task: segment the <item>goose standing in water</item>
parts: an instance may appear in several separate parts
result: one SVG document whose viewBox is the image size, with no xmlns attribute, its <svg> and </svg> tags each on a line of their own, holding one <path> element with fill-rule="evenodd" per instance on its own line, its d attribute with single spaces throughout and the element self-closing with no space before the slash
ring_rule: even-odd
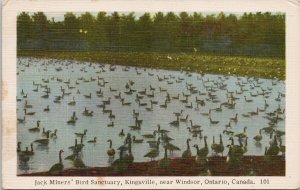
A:
<svg viewBox="0 0 300 190">
<path fill-rule="evenodd" d="M 157 142 L 156 148 L 155 148 L 143 156 L 146 157 L 150 158 L 151 161 L 156 158 L 159 154 L 159 142 Z"/>
<path fill-rule="evenodd" d="M 26 107 L 24 110 L 24 114 L 27 115 L 32 115 L 30 116 L 35 115 L 35 112 L 27 112 L 27 111 Z"/>
<path fill-rule="evenodd" d="M 38 119 L 37 124 L 37 126 L 29 129 L 27 129 L 31 132 L 39 132 L 40 130 L 40 122 Z"/>
<path fill-rule="evenodd" d="M 84 137 L 86 134 L 88 130 L 86 128 L 83 133 L 73 133 L 77 136 L 80 137 Z"/>
<path fill-rule="evenodd" d="M 185 158 L 191 157 L 192 155 L 190 148 L 189 142 L 192 140 L 188 138 L 186 142 L 187 144 L 187 149 L 182 153 L 182 157 Z"/>
<path fill-rule="evenodd" d="M 96 143 L 97 141 L 97 137 L 94 137 L 93 140 L 89 140 L 88 143 Z"/>
<path fill-rule="evenodd" d="M 143 143 L 143 139 L 136 139 L 136 136 L 133 136 L 133 143 Z"/>
<path fill-rule="evenodd" d="M 114 158 L 115 152 L 115 151 L 112 147 L 112 140 L 111 141 L 110 139 L 106 141 L 110 143 L 109 146 L 109 150 L 108 148 L 107 153 L 110 158 Z"/>
<path fill-rule="evenodd" d="M 260 142 L 262 139 L 263 138 L 261 134 L 262 129 L 260 129 L 259 132 L 259 134 L 252 138 L 257 142 Z"/>
<path fill-rule="evenodd" d="M 49 143 L 49 135 L 50 131 L 47 131 L 46 134 L 46 138 L 40 139 L 38 139 L 33 142 L 38 143 L 41 145 L 48 145 Z"/>
<path fill-rule="evenodd" d="M 179 115 L 175 116 L 178 118 L 176 120 L 169 123 L 171 126 L 178 127 L 179 125 Z"/>
<path fill-rule="evenodd" d="M 50 175 L 57 175 L 61 173 L 63 171 L 64 167 L 63 163 L 62 162 L 62 157 L 61 157 L 63 152 L 65 151 L 61 150 L 59 152 L 59 163 L 54 164 L 50 169 L 48 172 Z"/>
<path fill-rule="evenodd" d="M 168 158 L 167 151 L 168 150 L 166 146 L 164 146 L 164 158 L 159 161 L 158 164 L 160 168 L 165 168 L 165 169 L 169 167 L 171 160 Z"/>
<path fill-rule="evenodd" d="M 46 112 L 49 112 L 50 110 L 49 105 L 47 105 L 47 107 L 42 111 Z"/>
</svg>

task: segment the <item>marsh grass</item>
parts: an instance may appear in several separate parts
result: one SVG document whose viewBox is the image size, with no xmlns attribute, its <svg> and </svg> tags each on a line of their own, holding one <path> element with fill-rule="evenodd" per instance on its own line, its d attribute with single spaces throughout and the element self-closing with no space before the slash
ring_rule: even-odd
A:
<svg viewBox="0 0 300 190">
<path fill-rule="evenodd" d="M 23 50 L 18 50 L 17 52 L 18 56 L 28 56 L 40 58 L 71 59 L 71 60 L 95 62 L 109 64 L 113 64 L 133 66 L 142 67 L 182 71 L 204 73 L 229 75 L 242 76 L 256 77 L 268 79 L 285 80 L 286 75 L 285 68 L 285 60 L 280 58 L 247 57 L 237 56 L 204 55 L 200 53 L 195 54 L 177 53 L 131 52 L 110 52 L 88 51 L 45 51 Z"/>
</svg>

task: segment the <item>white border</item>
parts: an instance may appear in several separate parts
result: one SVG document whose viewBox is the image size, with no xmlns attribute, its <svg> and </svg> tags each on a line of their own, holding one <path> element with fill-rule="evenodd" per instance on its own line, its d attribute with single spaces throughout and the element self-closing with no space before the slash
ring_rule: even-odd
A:
<svg viewBox="0 0 300 190">
<path fill-rule="evenodd" d="M 16 144 L 16 55 L 16 17 L 19 11 L 23 11 L 34 12 L 38 11 L 51 12 L 63 12 L 70 11 L 75 12 L 122 11 L 126 12 L 130 11 L 141 12 L 172 11 L 177 12 L 181 11 L 214 12 L 222 11 L 227 12 L 246 12 L 250 11 L 254 12 L 259 11 L 282 12 L 286 12 L 286 59 L 287 63 L 286 94 L 286 110 L 287 114 L 286 121 L 286 177 L 158 177 L 70 177 L 51 177 L 51 179 L 93 179 L 97 180 L 130 179 L 153 179 L 157 180 L 162 179 L 176 179 L 180 178 L 191 179 L 226 179 L 230 181 L 235 178 L 238 179 L 252 179 L 257 183 L 254 185 L 232 185 L 228 186 L 220 185 L 205 185 L 201 186 L 189 185 L 177 185 L 155 186 L 140 185 L 140 186 L 88 186 L 84 185 L 68 186 L 45 186 L 44 189 L 80 189 L 84 188 L 93 189 L 105 188 L 122 189 L 126 188 L 135 189 L 147 188 L 149 189 L 158 188 L 175 189 L 173 188 L 188 189 L 197 189 L 201 188 L 212 189 L 220 188 L 239 189 L 243 188 L 278 189 L 294 189 L 300 187 L 300 114 L 300 69 L 299 65 L 300 57 L 300 5 L 293 1 L 277 0 L 250 0 L 246 1 L 236 0 L 199 0 L 195 1 L 187 0 L 157 0 L 153 1 L 147 0 L 133 0 L 123 1 L 119 0 L 109 1 L 65 0 L 8 0 L 3 3 L 3 43 L 2 72 L 3 76 L 2 97 L 2 112 L 3 136 L 2 163 L 3 189 L 33 189 L 40 188 L 34 186 L 34 179 L 50 179 L 50 177 L 16 177 L 17 160 L 15 148 Z M 270 179 L 270 185 L 263 185 L 259 184 L 259 179 Z"/>
</svg>

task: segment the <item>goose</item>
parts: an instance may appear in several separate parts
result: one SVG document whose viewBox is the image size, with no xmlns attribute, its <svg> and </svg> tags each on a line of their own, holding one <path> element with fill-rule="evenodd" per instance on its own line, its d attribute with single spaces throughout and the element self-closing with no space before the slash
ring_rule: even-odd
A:
<svg viewBox="0 0 300 190">
<path fill-rule="evenodd" d="M 17 152 L 21 152 L 21 142 L 18 142 L 17 145 Z"/>
<path fill-rule="evenodd" d="M 215 121 L 210 118 L 212 117 L 209 117 L 211 125 L 212 124 L 218 124 L 219 122 L 220 121 Z"/>
<path fill-rule="evenodd" d="M 34 143 L 39 143 L 41 145 L 48 145 L 49 141 L 49 135 L 50 131 L 47 131 L 46 138 L 40 139 L 35 140 Z"/>
<path fill-rule="evenodd" d="M 248 137 L 247 136 L 246 131 L 247 127 L 245 125 L 244 129 L 245 130 L 241 133 L 236 134 L 235 137 L 242 138 Z"/>
<path fill-rule="evenodd" d="M 167 106 L 167 100 L 165 100 L 164 104 L 160 105 L 161 108 L 165 108 L 166 110 Z"/>
<path fill-rule="evenodd" d="M 228 139 L 231 140 L 231 145 L 228 145 L 229 149 L 228 156 L 230 157 L 228 158 L 229 160 L 234 162 L 234 161 L 238 162 L 240 158 L 242 158 L 244 151 L 243 147 L 240 145 L 234 145 L 234 139 L 231 137 Z M 227 161 L 228 163 L 228 160 Z"/>
<path fill-rule="evenodd" d="M 159 144 L 160 142 L 160 138 L 159 136 L 157 142 L 156 140 L 148 141 L 146 142 L 149 144 L 150 148 L 155 148 L 158 141 Z"/>
<path fill-rule="evenodd" d="M 125 101 L 123 97 L 121 100 L 123 106 L 127 106 L 131 105 L 131 102 L 123 102 Z"/>
<path fill-rule="evenodd" d="M 160 92 L 167 92 L 167 89 L 165 89 L 161 87 L 159 87 Z"/>
<path fill-rule="evenodd" d="M 112 121 L 111 123 L 107 124 L 107 127 L 114 127 L 114 122 Z"/>
<path fill-rule="evenodd" d="M 82 114 L 84 115 L 89 113 L 89 112 L 85 106 L 84 112 L 83 110 Z"/>
<path fill-rule="evenodd" d="M 221 105 L 217 108 L 215 108 L 216 113 L 217 112 L 221 112 L 222 110 L 222 104 L 219 104 Z"/>
<path fill-rule="evenodd" d="M 115 119 L 115 115 L 112 114 L 112 112 L 110 112 L 109 117 L 111 119 Z"/>
<path fill-rule="evenodd" d="M 137 122 L 135 122 L 135 125 L 131 126 L 127 126 L 132 130 L 140 130 L 141 129 L 141 125 Z"/>
<path fill-rule="evenodd" d="M 199 155 L 205 157 L 207 156 L 209 152 L 207 142 L 207 136 L 204 136 L 204 141 L 205 147 L 199 150 Z"/>
<path fill-rule="evenodd" d="M 133 115 L 134 117 L 138 117 L 139 116 L 139 112 L 136 112 L 134 108 L 133 110 Z"/>
<path fill-rule="evenodd" d="M 74 146 L 70 146 L 69 149 L 73 150 L 74 152 L 78 146 L 77 139 L 75 137 L 75 145 Z"/>
<path fill-rule="evenodd" d="M 157 142 L 156 148 L 152 150 L 143 156 L 146 157 L 150 158 L 151 161 L 156 158 L 159 154 L 159 142 Z"/>
<path fill-rule="evenodd" d="M 164 146 L 165 153 L 164 154 L 164 158 L 162 159 L 158 162 L 158 166 L 161 168 L 165 168 L 165 169 L 169 167 L 171 161 L 168 157 L 167 154 L 167 150 L 168 150 L 167 146 Z"/>
<path fill-rule="evenodd" d="M 236 113 L 235 117 L 231 118 L 230 117 L 230 121 L 231 121 L 236 122 L 238 121 L 238 114 Z M 230 125 L 230 123 L 229 121 L 229 125 Z"/>
<path fill-rule="evenodd" d="M 67 124 L 72 124 L 73 126 L 76 122 L 76 118 L 72 117 L 71 116 L 70 120 L 67 121 Z"/>
<path fill-rule="evenodd" d="M 262 139 L 263 138 L 261 134 L 262 129 L 260 129 L 259 132 L 259 134 L 252 138 L 257 142 L 260 142 Z"/>
<path fill-rule="evenodd" d="M 179 125 L 179 115 L 177 115 L 177 119 L 176 120 L 169 123 L 171 126 L 178 127 Z"/>
<path fill-rule="evenodd" d="M 131 142 L 131 136 L 130 139 L 128 143 L 128 155 L 127 153 L 124 157 L 125 162 L 128 164 L 132 164 L 134 160 L 134 156 L 132 155 Z"/>
<path fill-rule="evenodd" d="M 153 104 L 151 100 L 150 105 L 150 107 L 146 107 L 145 110 L 148 111 L 153 111 Z"/>
<path fill-rule="evenodd" d="M 217 144 L 217 145 L 214 150 L 216 154 L 217 154 L 221 153 L 223 158 L 224 147 L 222 139 L 222 135 L 220 133 L 220 144 Z"/>
<path fill-rule="evenodd" d="M 155 97 L 154 92 L 153 90 L 151 93 L 152 94 L 147 94 L 147 97 L 152 98 L 154 98 Z"/>
<path fill-rule="evenodd" d="M 76 102 L 74 96 L 72 101 L 67 104 L 69 105 L 73 105 L 71 106 L 76 105 Z"/>
<path fill-rule="evenodd" d="M 97 138 L 98 137 L 94 137 L 94 139 L 93 140 L 89 140 L 88 143 L 96 143 L 97 141 L 96 142 Z"/>
<path fill-rule="evenodd" d="M 29 105 L 27 99 L 25 102 L 25 108 L 32 108 L 32 105 Z"/>
<path fill-rule="evenodd" d="M 243 147 L 242 148 L 243 150 L 243 154 L 247 152 L 248 151 L 247 147 L 248 143 L 248 137 L 245 138 L 245 143 Z M 241 139 L 238 140 L 241 141 Z"/>
<path fill-rule="evenodd" d="M 164 143 L 170 143 L 168 142 L 174 140 L 174 139 L 168 136 L 167 133 L 162 133 L 161 136 L 162 134 L 161 139 Z"/>
<path fill-rule="evenodd" d="M 111 98 L 110 97 L 106 100 L 101 101 L 104 103 L 102 104 L 109 105 L 111 102 Z"/>
<path fill-rule="evenodd" d="M 27 129 L 31 132 L 39 132 L 40 130 L 40 122 L 38 119 L 37 124 L 37 126 L 29 129 Z"/>
<path fill-rule="evenodd" d="M 259 114 L 259 110 L 257 106 L 257 110 L 254 112 L 250 112 L 248 113 L 252 116 L 257 115 Z"/>
<path fill-rule="evenodd" d="M 36 88 L 31 91 L 38 92 L 38 88 L 39 89 L 37 85 Z"/>
<path fill-rule="evenodd" d="M 83 133 L 73 133 L 78 137 L 84 137 L 86 134 L 88 130 L 86 128 Z"/>
<path fill-rule="evenodd" d="M 181 116 L 183 112 L 183 110 L 179 111 L 181 112 L 173 112 L 173 114 L 177 117 Z"/>
<path fill-rule="evenodd" d="M 109 148 L 107 151 L 108 156 L 110 157 L 114 157 L 115 153 L 115 151 L 112 147 L 112 139 L 111 141 L 110 139 L 106 141 L 110 143 Z"/>
<path fill-rule="evenodd" d="M 123 137 L 124 136 L 125 136 L 123 129 L 122 129 L 120 133 L 119 132 L 119 136 Z"/>
<path fill-rule="evenodd" d="M 185 107 L 191 109 L 193 108 L 192 102 L 190 102 L 190 105 L 186 105 Z"/>
<path fill-rule="evenodd" d="M 277 138 L 278 137 L 274 136 L 274 143 L 272 144 L 271 145 L 267 151 L 267 155 L 272 156 L 277 156 L 280 150 L 280 149 L 277 143 Z"/>
<path fill-rule="evenodd" d="M 83 115 L 90 117 L 94 116 L 93 115 L 93 111 L 89 111 L 91 112 L 87 112 L 86 114 Z"/>
<path fill-rule="evenodd" d="M 223 133 L 224 134 L 233 136 L 231 135 L 234 135 L 234 132 L 229 130 L 224 130 Z"/>
<path fill-rule="evenodd" d="M 57 175 L 61 173 L 63 171 L 64 167 L 63 165 L 61 156 L 64 151 L 62 150 L 60 150 L 59 153 L 59 163 L 54 164 L 50 169 L 48 172 L 50 175 Z"/>
<path fill-rule="evenodd" d="M 201 115 L 206 116 L 210 116 L 211 114 L 211 110 L 210 108 L 208 113 L 201 113 Z"/>
<path fill-rule="evenodd" d="M 20 153 L 17 155 L 22 156 L 30 156 L 34 155 L 33 144 L 33 143 L 30 144 L 31 150 L 29 151 L 27 146 L 25 151 L 21 151 L 21 150 L 17 153 Z"/>
<path fill-rule="evenodd" d="M 50 135 L 51 130 L 49 130 L 45 131 L 45 128 L 42 128 L 42 136 L 47 136 L 48 132 Z"/>
<path fill-rule="evenodd" d="M 25 123 L 25 117 L 24 115 L 23 119 L 19 118 L 17 119 L 18 121 L 18 123 Z"/>
<path fill-rule="evenodd" d="M 49 112 L 50 110 L 49 105 L 47 105 L 47 107 L 42 111 L 46 112 Z"/>
<path fill-rule="evenodd" d="M 73 161 L 72 159 L 72 163 L 75 168 L 86 168 L 86 167 L 83 161 L 79 155 L 80 154 L 75 154 L 75 157 Z"/>
<path fill-rule="evenodd" d="M 278 129 L 274 130 L 276 137 L 280 138 L 281 136 L 285 135 L 285 132 L 284 131 L 276 130 Z"/>
<path fill-rule="evenodd" d="M 112 111 L 113 110 L 105 109 L 105 103 L 104 106 L 102 108 L 102 112 L 105 113 L 111 113 Z"/>
<path fill-rule="evenodd" d="M 191 127 L 187 127 L 187 128 L 189 131 L 189 132 L 193 134 L 193 137 L 197 137 L 197 134 L 201 133 L 203 130 L 201 130 L 198 128 L 192 128 L 191 130 Z"/>
<path fill-rule="evenodd" d="M 112 164 L 112 166 L 115 172 L 121 173 L 125 171 L 126 171 L 128 166 L 123 157 L 123 155 L 124 149 L 121 149 L 119 153 L 119 159 L 115 160 Z"/>
<path fill-rule="evenodd" d="M 27 112 L 27 109 L 25 107 L 24 111 L 25 115 L 35 115 L 35 112 Z"/>
<path fill-rule="evenodd" d="M 161 128 L 161 127 L 158 123 L 157 128 L 158 126 L 157 133 L 163 134 L 167 134 L 166 133 L 170 132 L 170 131 L 162 129 Z"/>
<path fill-rule="evenodd" d="M 247 99 L 246 96 L 244 96 L 245 102 L 253 102 L 253 100 L 251 99 Z"/>
<path fill-rule="evenodd" d="M 172 99 L 179 99 L 179 94 L 176 95 L 178 96 L 173 96 Z"/>
<path fill-rule="evenodd" d="M 207 136 L 204 136 L 204 140 L 205 148 L 204 146 L 201 150 L 200 148 L 199 151 L 197 149 L 197 155 L 201 157 L 205 157 L 206 158 L 209 152 L 208 146 L 207 143 Z M 197 145 L 195 146 L 194 144 L 194 147 L 199 147 Z"/>
<path fill-rule="evenodd" d="M 155 138 L 156 137 L 156 133 L 158 132 L 155 131 L 151 134 L 147 134 L 141 135 L 145 138 Z"/>
<path fill-rule="evenodd" d="M 192 154 L 190 148 L 189 142 L 192 140 L 188 138 L 186 142 L 187 144 L 187 148 L 182 154 L 182 158 L 188 158 L 192 156 Z"/>
<path fill-rule="evenodd" d="M 45 99 L 49 98 L 49 93 L 50 92 L 46 91 L 46 94 L 41 96 L 41 98 L 45 98 Z"/>
<path fill-rule="evenodd" d="M 225 125 L 225 128 L 231 128 L 231 119 L 228 124 Z"/>
<path fill-rule="evenodd" d="M 193 125 L 193 121 L 191 120 L 189 120 L 191 125 L 192 130 L 193 129 L 198 129 L 202 127 L 199 125 Z"/>
<path fill-rule="evenodd" d="M 213 143 L 212 141 L 211 147 L 212 151 L 216 152 L 215 151 L 215 150 L 218 145 L 218 144 L 215 143 L 215 136 L 213 136 Z"/>
<path fill-rule="evenodd" d="M 285 145 L 282 145 L 282 140 L 280 137 L 279 141 L 280 145 L 279 143 L 279 150 L 284 157 L 285 154 Z"/>
<path fill-rule="evenodd" d="M 122 100 L 121 96 L 121 92 L 120 91 L 118 95 L 115 95 L 115 99 L 121 99 Z"/>
<path fill-rule="evenodd" d="M 143 143 L 143 139 L 136 139 L 135 135 L 134 137 L 133 135 L 133 143 Z"/>
<path fill-rule="evenodd" d="M 51 132 L 50 138 L 57 138 L 57 130 L 56 128 L 52 134 Z"/>
</svg>

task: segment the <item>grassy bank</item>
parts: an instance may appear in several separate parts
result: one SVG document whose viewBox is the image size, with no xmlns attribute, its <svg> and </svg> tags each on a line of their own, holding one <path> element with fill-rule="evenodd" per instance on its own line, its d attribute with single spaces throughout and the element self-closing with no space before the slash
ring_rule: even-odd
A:
<svg viewBox="0 0 300 190">
<path fill-rule="evenodd" d="M 264 58 L 233 56 L 202 55 L 201 53 L 193 54 L 177 54 L 152 53 L 130 52 L 95 52 L 91 51 L 87 52 L 53 51 L 41 51 L 19 50 L 17 51 L 18 56 L 29 56 L 41 58 L 45 58 L 68 59 L 82 61 L 88 61 L 102 63 L 124 65 L 144 67 L 165 69 L 172 70 L 180 70 L 194 72 L 199 72 L 215 74 L 233 75 L 242 76 L 250 76 L 262 78 L 285 80 L 285 60 L 278 58 Z"/>
<path fill-rule="evenodd" d="M 191 158 L 176 158 L 172 159 L 168 168 L 160 168 L 157 161 L 134 163 L 128 166 L 128 170 L 121 173 L 117 173 L 112 167 L 97 167 L 81 169 L 66 169 L 58 176 L 192 176 L 205 175 L 207 169 L 203 166 L 199 166 L 194 160 L 196 159 L 193 157 Z M 252 169 L 257 176 L 285 176 L 285 161 L 281 160 L 279 156 L 273 158 L 274 162 L 267 164 L 264 160 L 264 156 L 245 156 L 242 160 L 242 165 L 238 168 L 231 168 L 226 162 L 226 157 L 211 157 L 208 164 L 206 166 L 211 172 L 211 176 L 246 176 L 250 174 Z M 39 173 L 24 174 L 19 176 L 49 176 L 48 172 L 37 172 Z"/>
</svg>

